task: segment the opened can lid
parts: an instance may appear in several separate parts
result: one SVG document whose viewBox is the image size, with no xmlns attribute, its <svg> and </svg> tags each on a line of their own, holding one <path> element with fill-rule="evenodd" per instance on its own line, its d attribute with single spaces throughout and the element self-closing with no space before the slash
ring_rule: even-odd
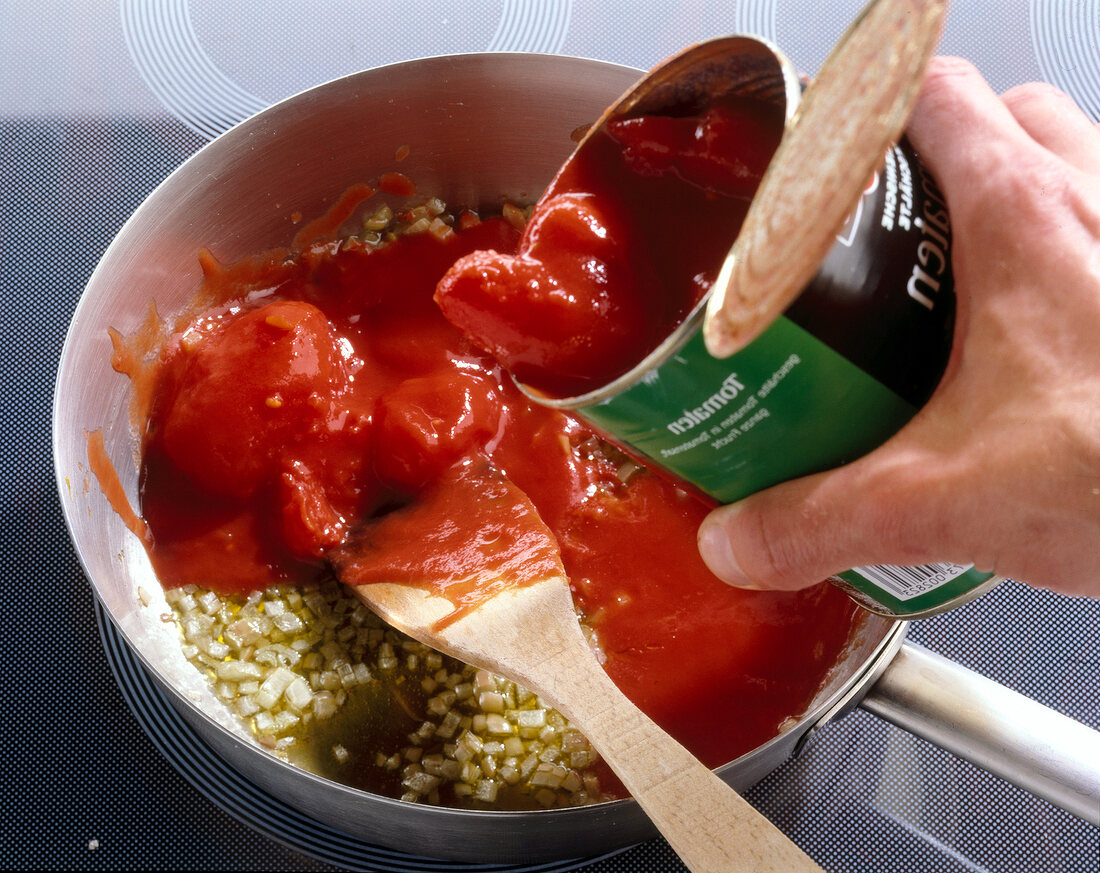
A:
<svg viewBox="0 0 1100 873">
<path fill-rule="evenodd" d="M 891 143 L 899 137 L 919 93 L 925 67 L 936 46 L 946 12 L 947 0 L 873 0 L 844 34 L 806 90 L 754 198 L 740 232 L 723 265 L 708 304 L 703 332 L 709 352 L 723 358 L 746 346 L 778 317 L 814 277 L 841 227 Z"/>
</svg>

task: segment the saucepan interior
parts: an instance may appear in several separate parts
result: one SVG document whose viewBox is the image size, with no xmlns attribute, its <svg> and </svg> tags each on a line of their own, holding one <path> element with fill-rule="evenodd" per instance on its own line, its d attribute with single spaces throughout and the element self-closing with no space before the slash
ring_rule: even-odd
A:
<svg viewBox="0 0 1100 873">
<path fill-rule="evenodd" d="M 634 803 L 619 801 L 580 808 L 529 812 L 464 811 L 404 803 L 345 787 L 290 766 L 262 748 L 213 696 L 203 677 L 184 659 L 174 624 L 160 620 L 169 610 L 142 546 L 107 500 L 89 469 L 88 434 L 98 432 L 130 505 L 137 506 L 137 439 L 129 417 L 130 382 L 112 370 L 109 327 L 128 335 L 139 328 L 152 302 L 162 317 L 183 309 L 201 280 L 198 251 L 206 246 L 223 262 L 290 242 L 298 216 L 320 216 L 350 186 L 397 168 L 397 154 L 408 152 L 398 167 L 421 188 L 455 204 L 498 208 L 506 200 L 529 203 L 540 193 L 575 144 L 570 134 L 597 119 L 605 108 L 639 78 L 638 70 L 589 60 L 533 54 L 474 54 L 418 60 L 360 73 L 312 89 L 262 112 L 210 143 L 168 178 L 127 222 L 99 264 L 74 315 L 59 367 L 54 410 L 55 463 L 63 509 L 83 566 L 109 616 L 184 718 L 235 768 L 276 797 L 355 837 L 410 853 L 494 863 L 591 855 L 648 838 L 654 832 Z M 781 763 L 812 723 L 866 685 L 899 638 L 901 626 L 871 617 L 806 716 L 770 742 L 721 770 L 735 787 L 746 788 Z"/>
</svg>

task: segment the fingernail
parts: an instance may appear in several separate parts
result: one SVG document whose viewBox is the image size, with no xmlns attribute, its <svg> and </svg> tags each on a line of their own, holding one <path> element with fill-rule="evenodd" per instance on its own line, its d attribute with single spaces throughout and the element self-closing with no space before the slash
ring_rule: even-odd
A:
<svg viewBox="0 0 1100 873">
<path fill-rule="evenodd" d="M 698 537 L 699 551 L 704 561 L 713 573 L 728 584 L 749 590 L 761 590 L 748 583 L 735 555 L 726 529 L 731 520 L 731 512 L 728 507 L 722 511 L 720 519 L 709 517 L 701 525 Z"/>
</svg>

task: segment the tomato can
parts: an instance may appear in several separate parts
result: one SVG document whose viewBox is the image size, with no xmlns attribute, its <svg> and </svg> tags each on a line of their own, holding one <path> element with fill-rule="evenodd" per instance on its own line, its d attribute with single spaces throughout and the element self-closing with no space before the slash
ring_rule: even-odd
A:
<svg viewBox="0 0 1100 873">
<path fill-rule="evenodd" d="M 638 365 L 606 385 L 578 397 L 554 398 L 520 385 L 532 399 L 575 414 L 637 459 L 714 505 L 732 502 L 778 483 L 849 463 L 883 443 L 911 419 L 936 389 L 950 355 L 955 316 L 950 219 L 941 191 L 903 135 L 887 152 L 810 284 L 764 332 L 729 358 L 715 359 L 705 348 L 702 326 L 709 295 Z M 934 563 L 916 567 L 856 567 L 830 579 L 860 604 L 877 613 L 904 618 L 923 617 L 955 607 L 979 595 L 1002 579 L 964 564 Z M 797 99 L 798 87 L 761 88 L 759 76 L 752 83 L 753 92 Z M 776 49 L 776 77 L 796 76 L 788 62 Z"/>
</svg>

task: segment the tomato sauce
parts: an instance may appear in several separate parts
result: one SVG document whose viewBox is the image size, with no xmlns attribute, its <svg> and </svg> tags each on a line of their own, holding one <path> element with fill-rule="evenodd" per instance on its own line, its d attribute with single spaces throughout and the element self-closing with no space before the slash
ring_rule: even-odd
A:
<svg viewBox="0 0 1100 873">
<path fill-rule="evenodd" d="M 348 541 L 328 555 L 341 582 L 356 587 L 381 583 L 398 584 L 423 589 L 452 603 L 452 610 L 433 623 L 432 630 L 442 629 L 500 593 L 523 587 L 545 579 L 564 578 L 565 572 L 556 540 L 524 494 L 482 458 L 454 466 L 421 492 L 410 504 L 361 527 Z"/>
<path fill-rule="evenodd" d="M 507 221 L 467 216 L 445 240 L 427 233 L 403 237 L 376 251 L 364 245 L 326 243 L 267 253 L 225 267 L 207 258 L 201 310 L 170 332 L 154 369 L 142 452 L 141 503 L 155 569 L 166 587 L 194 583 L 228 594 L 289 582 L 307 583 L 330 575 L 327 556 L 356 537 L 365 521 L 405 547 L 390 552 L 379 573 L 408 571 L 407 559 L 430 561 L 449 549 L 444 522 L 483 530 L 494 522 L 480 482 L 461 473 L 489 463 L 528 497 L 557 543 L 578 607 L 597 633 L 609 674 L 638 705 L 709 764 L 718 765 L 773 737 L 784 720 L 802 712 L 848 640 L 857 618 L 852 601 L 829 585 L 794 593 L 755 593 L 728 588 L 711 575 L 698 556 L 694 537 L 706 507 L 606 446 L 581 422 L 528 401 L 494 359 L 444 318 L 432 298 L 438 281 L 457 260 L 475 251 L 515 252 L 520 235 Z M 537 552 L 532 567 L 555 568 L 557 556 Z M 521 542 L 508 560 L 525 558 Z"/>
<path fill-rule="evenodd" d="M 435 298 L 446 316 L 525 384 L 557 397 L 577 396 L 606 384 L 635 365 L 679 324 L 708 291 L 741 225 L 749 203 L 784 129 L 781 109 L 760 101 L 726 96 L 695 115 L 681 117 L 645 116 L 614 119 L 592 137 L 565 165 L 537 205 L 516 252 L 478 251 L 458 261 L 441 281 Z"/>
</svg>

